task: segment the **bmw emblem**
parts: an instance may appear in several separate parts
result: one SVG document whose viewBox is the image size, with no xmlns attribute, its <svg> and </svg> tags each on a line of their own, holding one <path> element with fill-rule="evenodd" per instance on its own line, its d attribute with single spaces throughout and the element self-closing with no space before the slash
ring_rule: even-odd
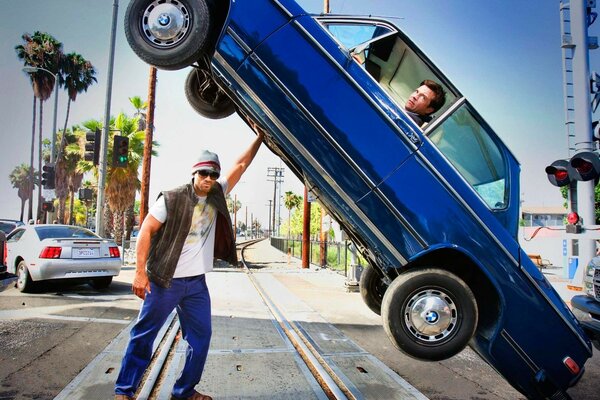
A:
<svg viewBox="0 0 600 400">
<path fill-rule="evenodd" d="M 433 324 L 437 322 L 439 318 L 439 316 L 437 312 L 433 311 L 428 311 L 425 315 L 425 321 L 428 323 Z"/>
</svg>

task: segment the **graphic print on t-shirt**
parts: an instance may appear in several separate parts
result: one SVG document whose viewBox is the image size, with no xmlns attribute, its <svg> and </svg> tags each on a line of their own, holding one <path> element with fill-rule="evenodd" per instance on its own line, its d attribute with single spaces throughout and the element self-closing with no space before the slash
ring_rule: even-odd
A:
<svg viewBox="0 0 600 400">
<path fill-rule="evenodd" d="M 190 245 L 196 248 L 202 248 L 206 242 L 212 226 L 215 220 L 216 211 L 214 207 L 208 206 L 206 203 L 206 197 L 198 202 L 194 209 L 189 233 L 186 239 L 185 246 Z M 198 246 L 198 241 L 201 244 Z"/>
</svg>

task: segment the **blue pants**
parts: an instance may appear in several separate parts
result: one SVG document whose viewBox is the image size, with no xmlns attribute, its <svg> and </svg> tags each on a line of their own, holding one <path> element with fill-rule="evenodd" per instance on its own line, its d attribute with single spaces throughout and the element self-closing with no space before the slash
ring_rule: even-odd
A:
<svg viewBox="0 0 600 400">
<path fill-rule="evenodd" d="M 194 387 L 199 383 L 207 356 L 212 332 L 211 323 L 211 308 L 210 297 L 204 274 L 194 277 L 173 279 L 170 288 L 163 288 L 151 282 L 151 293 L 147 293 L 136 323 L 131 330 L 129 343 L 122 361 L 121 369 L 115 385 L 115 393 L 124 395 L 133 396 L 139 385 L 141 379 L 151 360 L 153 343 L 159 331 L 172 311 L 176 306 L 183 336 L 188 345 L 185 364 L 180 376 L 175 383 L 172 394 L 177 397 L 185 398 L 191 396 L 194 392 Z"/>
</svg>

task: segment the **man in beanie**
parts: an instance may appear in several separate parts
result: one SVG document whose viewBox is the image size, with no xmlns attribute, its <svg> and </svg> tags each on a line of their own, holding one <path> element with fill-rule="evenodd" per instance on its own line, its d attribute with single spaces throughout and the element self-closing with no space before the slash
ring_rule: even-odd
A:
<svg viewBox="0 0 600 400">
<path fill-rule="evenodd" d="M 173 388 L 171 399 L 211 400 L 210 396 L 200 394 L 194 389 L 200 380 L 208 353 L 211 334 L 211 314 L 210 297 L 204 274 L 213 270 L 213 256 L 236 265 L 237 259 L 231 222 L 227 208 L 225 197 L 235 186 L 254 158 L 262 142 L 264 133 L 254 125 L 258 137 L 240 157 L 229 172 L 220 178 L 221 168 L 217 154 L 203 150 L 191 168 L 192 182 L 172 190 L 161 192 L 157 201 L 150 209 L 140 228 L 136 248 L 137 266 L 133 286 L 134 294 L 144 300 L 137 321 L 131 330 L 129 343 L 122 361 L 121 369 L 115 385 L 115 400 L 133 399 L 134 394 L 151 359 L 153 342 L 170 313 L 176 308 L 182 331 L 182 336 L 188 344 L 185 365 Z"/>
</svg>

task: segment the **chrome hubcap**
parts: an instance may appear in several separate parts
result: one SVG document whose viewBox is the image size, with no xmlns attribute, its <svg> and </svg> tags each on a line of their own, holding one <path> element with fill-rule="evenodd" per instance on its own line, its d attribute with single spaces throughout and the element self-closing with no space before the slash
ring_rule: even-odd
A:
<svg viewBox="0 0 600 400">
<path fill-rule="evenodd" d="M 188 31 L 190 26 L 190 15 L 185 5 L 177 1 L 166 0 L 166 2 L 155 0 L 146 9 L 143 15 L 142 22 L 142 31 L 146 38 L 155 45 L 164 48 L 175 46 L 181 41 Z"/>
<path fill-rule="evenodd" d="M 25 283 L 26 279 L 26 273 L 24 268 L 19 268 L 18 271 L 17 282 L 17 286 L 19 287 L 23 287 Z"/>
<path fill-rule="evenodd" d="M 415 338 L 432 344 L 442 341 L 449 336 L 452 335 L 456 328 L 457 318 L 457 309 L 455 304 L 449 296 L 440 290 L 428 289 L 415 293 L 408 301 L 404 310 L 404 321 L 409 331 Z"/>
</svg>

